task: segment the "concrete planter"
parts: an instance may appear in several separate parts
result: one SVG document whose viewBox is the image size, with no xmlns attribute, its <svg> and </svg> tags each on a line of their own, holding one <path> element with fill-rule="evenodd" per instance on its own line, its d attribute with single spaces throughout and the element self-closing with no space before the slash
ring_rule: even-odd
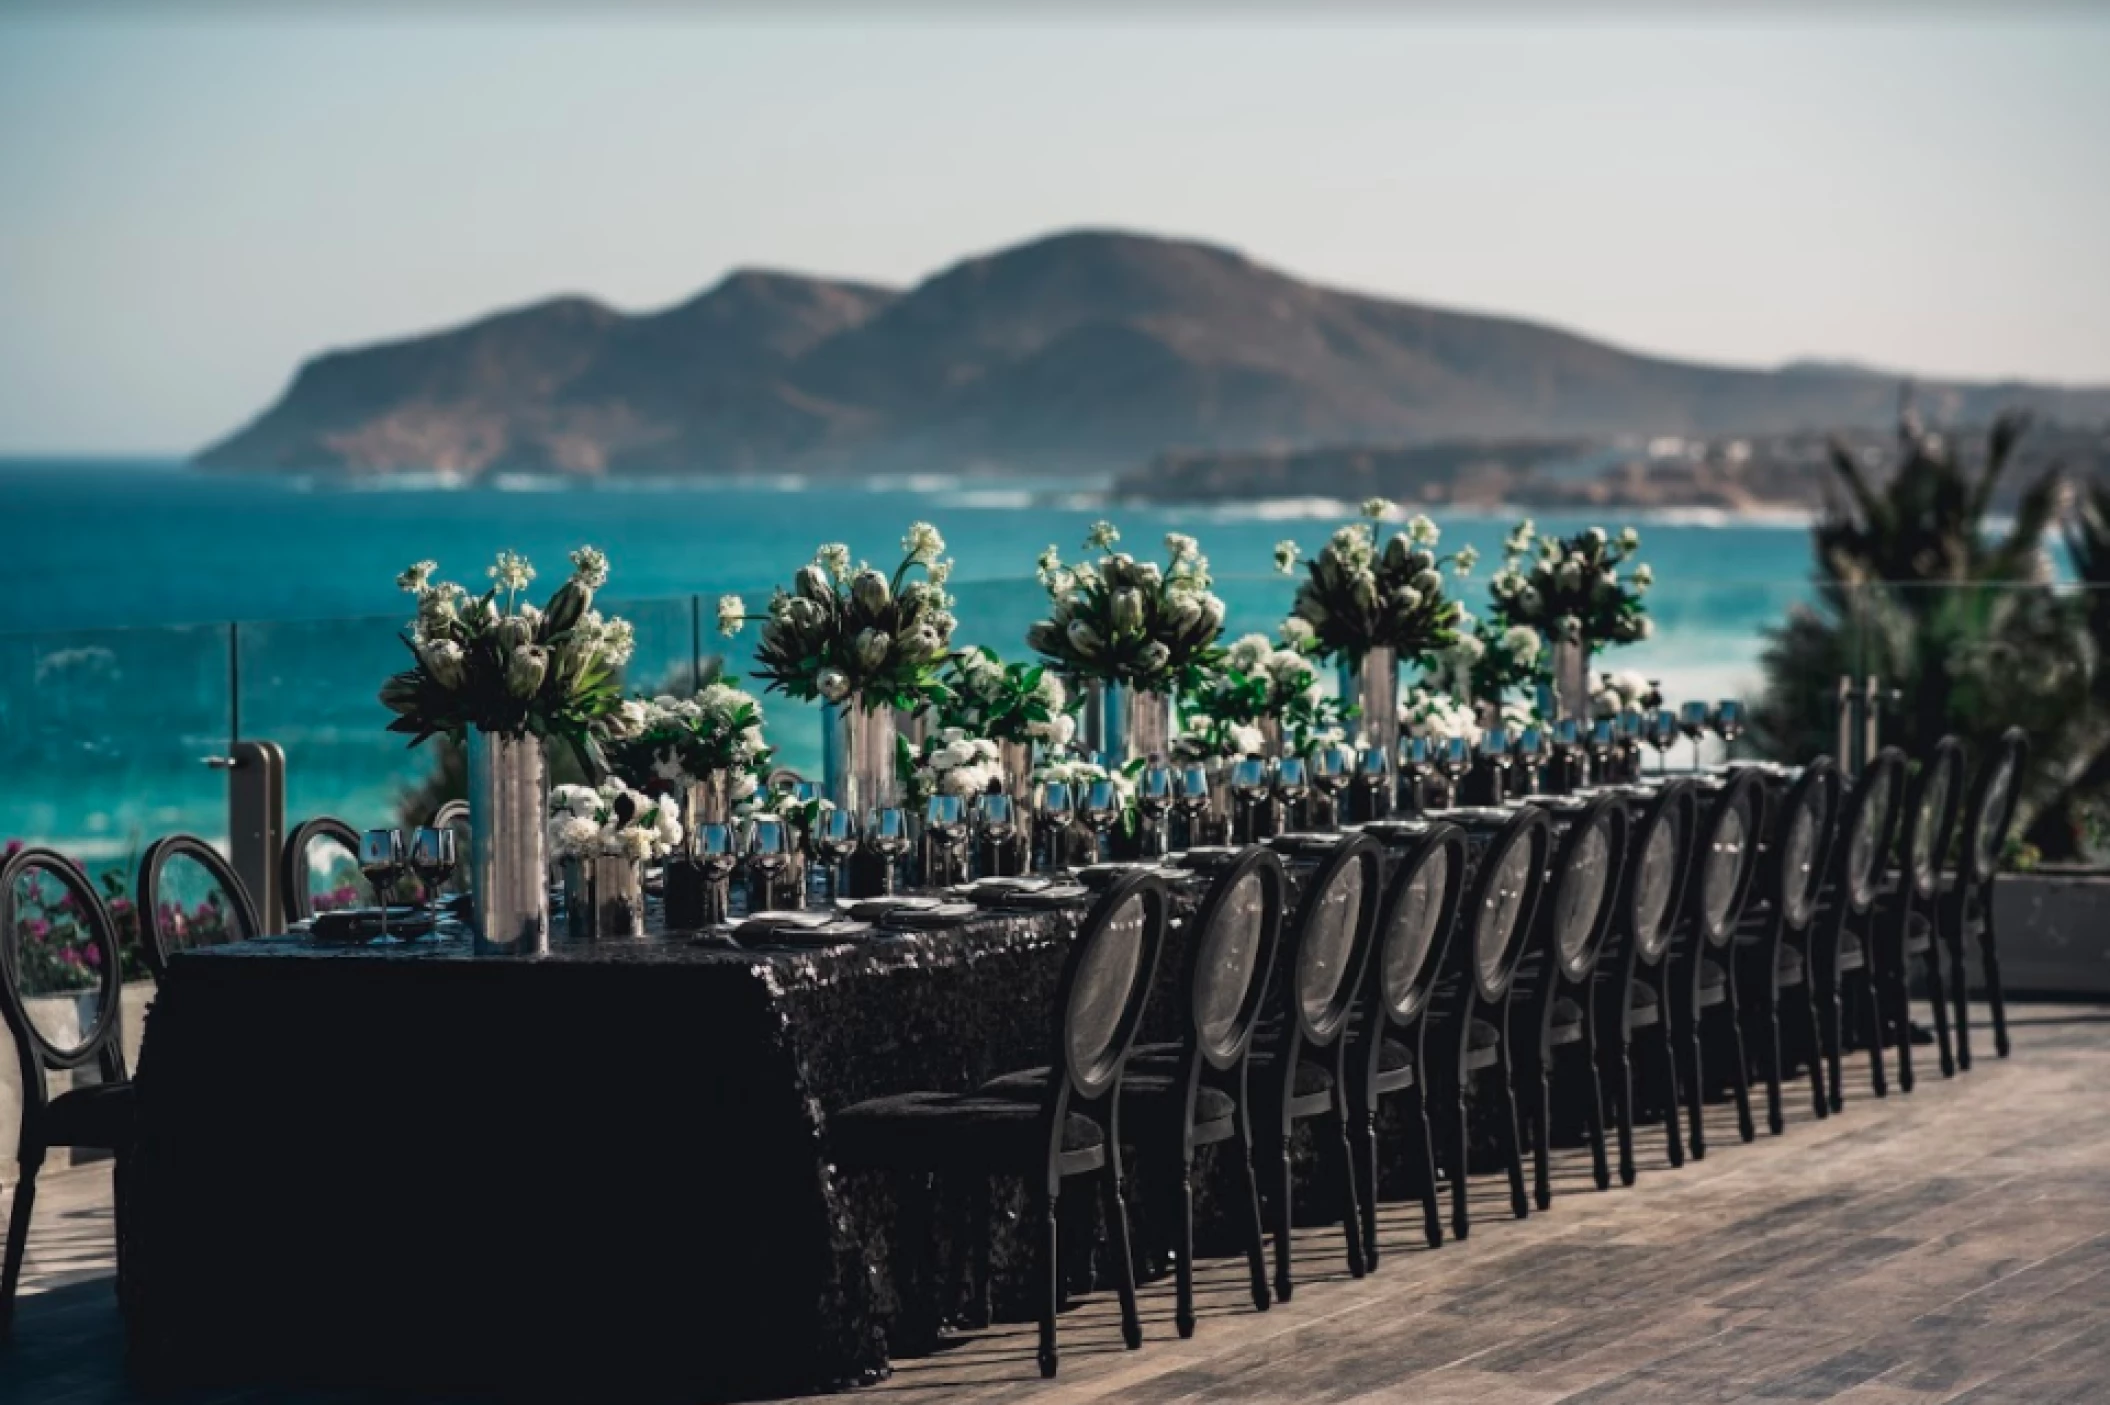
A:
<svg viewBox="0 0 2110 1405">
<path fill-rule="evenodd" d="M 12 1186 L 18 1173 L 15 1155 L 22 1103 L 22 1083 L 11 1040 L 0 1039 L 0 1182 Z M 156 989 L 151 979 L 131 982 L 120 987 L 120 1029 L 127 1071 L 136 1070 L 147 1009 Z M 69 1030 L 77 1037 L 84 1013 L 92 1020 L 94 1010 L 82 1011 L 80 996 L 36 996 L 28 1001 L 34 1022 L 54 1035 L 53 1043 L 66 1043 Z M 47 1089 L 53 1098 L 73 1087 L 77 1072 L 57 1072 L 46 1074 Z M 47 1168 L 69 1165 L 71 1161 L 93 1159 L 98 1153 L 78 1154 L 56 1148 L 47 1161 Z"/>
<path fill-rule="evenodd" d="M 2110 998 L 2110 874 L 2051 871 L 2002 875 L 1994 886 L 1994 916 L 1998 935 L 2003 987 L 2008 994 L 2039 995 L 2061 998 Z M 1969 953 L 1974 995 L 1981 981 L 1975 951 Z"/>
</svg>

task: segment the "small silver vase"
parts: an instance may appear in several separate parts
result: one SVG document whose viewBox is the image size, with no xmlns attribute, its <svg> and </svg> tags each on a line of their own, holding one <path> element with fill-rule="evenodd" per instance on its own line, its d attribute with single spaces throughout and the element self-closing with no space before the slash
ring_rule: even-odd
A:
<svg viewBox="0 0 2110 1405">
<path fill-rule="evenodd" d="M 1084 748 L 1115 769 L 1135 760 L 1170 755 L 1174 729 L 1173 702 L 1171 695 L 1141 690 L 1126 682 L 1093 678 L 1086 683 L 1081 735 Z"/>
<path fill-rule="evenodd" d="M 541 740 L 530 734 L 491 734 L 471 728 L 466 742 L 471 838 L 469 872 L 475 952 L 480 955 L 531 955 L 546 952 L 549 944 L 548 869 L 545 854 L 545 821 L 548 786 L 546 761 Z"/>
<path fill-rule="evenodd" d="M 1385 756 L 1397 759 L 1399 739 L 1399 692 L 1397 651 L 1389 646 L 1373 646 L 1355 658 L 1343 658 L 1339 666 L 1339 689 L 1342 700 L 1355 705 L 1360 713 L 1355 725 L 1364 745 L 1381 750 Z"/>
<path fill-rule="evenodd" d="M 1587 729 L 1592 716 L 1591 691 L 1591 655 L 1587 644 L 1583 641 L 1562 639 L 1550 641 L 1552 675 L 1551 692 L 1552 714 L 1555 719 L 1574 719 Z"/>
<path fill-rule="evenodd" d="M 639 938 L 645 934 L 645 907 L 642 865 L 622 856 L 601 855 L 567 860 L 563 866 L 568 934 L 576 941 Z"/>
</svg>

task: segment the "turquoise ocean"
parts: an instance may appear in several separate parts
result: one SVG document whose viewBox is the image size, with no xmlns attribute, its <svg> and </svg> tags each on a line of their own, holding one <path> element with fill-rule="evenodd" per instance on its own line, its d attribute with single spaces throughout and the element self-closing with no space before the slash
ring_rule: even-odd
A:
<svg viewBox="0 0 2110 1405">
<path fill-rule="evenodd" d="M 1287 609 L 1292 582 L 1270 570 L 1271 547 L 1286 536 L 1314 549 L 1354 508 L 1322 499 L 1189 506 L 1109 502 L 1098 485 L 1063 480 L 879 479 L 856 484 L 790 479 L 566 485 L 510 477 L 491 487 L 453 488 L 434 478 L 348 488 L 317 477 L 207 477 L 170 462 L 0 461 L 0 518 L 10 527 L 0 566 L 0 835 L 45 839 L 87 856 L 119 857 L 170 829 L 225 833 L 224 777 L 203 762 L 237 737 L 274 740 L 288 753 L 288 818 L 334 813 L 358 826 L 386 819 L 399 792 L 429 771 L 432 758 L 385 734 L 376 688 L 405 658 L 396 637 L 408 614 L 393 578 L 411 560 L 438 559 L 443 577 L 477 584 L 498 549 L 528 554 L 554 588 L 570 548 L 589 542 L 609 552 L 614 572 L 602 604 L 634 621 L 641 643 L 631 676 L 640 688 L 684 683 L 698 661 L 729 647 L 727 671 L 738 674 L 751 633 L 728 647 L 711 624 L 717 596 L 732 591 L 758 603 L 822 542 L 845 541 L 855 556 L 892 564 L 911 521 L 935 522 L 957 560 L 958 638 L 1016 656 L 1044 598 L 1032 577 L 1034 557 L 1051 542 L 1073 557 L 1094 520 L 1114 520 L 1128 549 L 1157 556 L 1171 530 L 1199 537 L 1230 610 L 1230 632 L 1272 631 Z M 1672 697 L 1749 695 L 1766 630 L 1812 593 L 1805 523 L 1673 513 L 1637 517 L 1533 514 L 1546 529 L 1636 524 L 1655 575 L 1656 638 L 1604 659 L 1659 679 Z M 1466 601 L 1477 608 L 1502 538 L 1522 512 L 1438 512 L 1446 547 L 1475 544 L 1484 560 Z M 764 697 L 771 737 L 787 764 L 811 768 L 818 759 L 818 719 L 801 705 Z"/>
</svg>

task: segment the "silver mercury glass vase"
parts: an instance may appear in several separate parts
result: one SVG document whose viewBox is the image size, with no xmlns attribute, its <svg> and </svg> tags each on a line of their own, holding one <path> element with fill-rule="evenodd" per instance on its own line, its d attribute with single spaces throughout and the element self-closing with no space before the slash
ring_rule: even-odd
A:
<svg viewBox="0 0 2110 1405">
<path fill-rule="evenodd" d="M 823 702 L 823 768 L 828 797 L 839 807 L 859 812 L 902 803 L 896 769 L 896 731 L 893 708 L 886 704 L 867 705 L 854 694 L 838 703 Z"/>
<path fill-rule="evenodd" d="M 542 741 L 531 734 L 494 734 L 471 728 L 466 741 L 471 838 L 469 872 L 475 952 L 480 955 L 532 955 L 547 952 L 549 943 L 548 876 L 545 842 L 548 773 Z"/>
<path fill-rule="evenodd" d="M 1081 738 L 1084 749 L 1097 755 L 1107 765 L 1116 769 L 1134 760 L 1157 756 L 1170 757 L 1174 729 L 1173 700 L 1169 694 L 1141 690 L 1124 681 L 1094 679 L 1087 680 L 1082 719 Z"/>
<path fill-rule="evenodd" d="M 567 860 L 563 866 L 568 936 L 577 941 L 636 938 L 645 935 L 645 906 L 642 865 L 621 855 L 598 855 Z"/>
<path fill-rule="evenodd" d="M 1342 701 L 1354 704 L 1360 713 L 1355 724 L 1365 746 L 1377 748 L 1396 761 L 1400 734 L 1398 660 L 1397 651 L 1389 646 L 1370 646 L 1359 658 L 1343 657 L 1339 666 L 1339 690 Z"/>
<path fill-rule="evenodd" d="M 1573 718 L 1586 727 L 1592 716 L 1590 679 L 1591 675 L 1591 656 L 1587 643 L 1579 640 L 1550 640 L 1552 679 L 1550 691 L 1551 714 L 1556 720 Z"/>
</svg>

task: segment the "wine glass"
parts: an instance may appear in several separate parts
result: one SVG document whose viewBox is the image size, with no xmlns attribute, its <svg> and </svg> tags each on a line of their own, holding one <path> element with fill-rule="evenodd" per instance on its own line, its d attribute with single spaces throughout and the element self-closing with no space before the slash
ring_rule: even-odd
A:
<svg viewBox="0 0 2110 1405">
<path fill-rule="evenodd" d="M 1539 726 L 1527 726 L 1518 733 L 1514 751 L 1524 793 L 1537 794 L 1541 786 L 1540 768 L 1545 749 L 1545 733 Z"/>
<path fill-rule="evenodd" d="M 1484 730 L 1479 747 L 1480 757 L 1486 762 L 1492 778 L 1492 802 L 1499 804 L 1507 795 L 1509 772 L 1514 762 L 1513 739 L 1505 727 L 1494 727 Z"/>
<path fill-rule="evenodd" d="M 1267 801 L 1272 790 L 1268 764 L 1264 758 L 1252 756 L 1239 759 L 1233 764 L 1230 781 L 1233 796 L 1240 809 L 1241 832 L 1248 841 L 1253 837 L 1255 827 L 1252 816 L 1259 806 Z"/>
<path fill-rule="evenodd" d="M 1063 837 L 1076 818 L 1077 795 L 1071 783 L 1062 781 L 1046 781 L 1039 788 L 1036 806 L 1036 824 L 1046 841 L 1047 855 L 1046 867 L 1050 870 L 1058 870 L 1067 866 L 1062 849 Z"/>
<path fill-rule="evenodd" d="M 1412 736 L 1401 739 L 1401 768 L 1404 779 L 1404 787 L 1412 813 L 1418 815 L 1423 811 L 1426 795 L 1426 782 L 1434 767 L 1434 759 L 1428 738 L 1421 736 Z"/>
<path fill-rule="evenodd" d="M 390 891 L 406 870 L 406 859 L 403 835 L 398 828 L 367 830 L 362 837 L 359 854 L 359 869 L 372 886 L 380 912 L 381 936 L 386 940 Z"/>
<path fill-rule="evenodd" d="M 1016 805 L 1010 796 L 999 791 L 993 791 L 976 797 L 973 819 L 981 844 L 999 856 L 1003 854 L 1015 838 L 1018 830 Z M 1000 869 L 1007 866 L 1000 857 L 997 862 Z"/>
<path fill-rule="evenodd" d="M 1659 708 L 1654 713 L 1650 724 L 1649 743 L 1659 753 L 1659 774 L 1666 772 L 1668 751 L 1674 746 L 1678 732 L 1678 718 L 1676 713 L 1668 708 Z"/>
<path fill-rule="evenodd" d="M 896 863 L 912 849 L 913 842 L 906 812 L 896 806 L 874 807 L 866 817 L 862 842 L 867 851 L 882 861 L 882 896 L 891 896 L 896 890 Z"/>
<path fill-rule="evenodd" d="M 1445 740 L 1437 765 L 1445 781 L 1445 808 L 1455 805 L 1459 782 L 1470 772 L 1473 762 L 1473 747 L 1467 739 L 1461 736 L 1453 736 Z"/>
<path fill-rule="evenodd" d="M 1693 758 L 1692 769 L 1696 771 L 1700 768 L 1701 743 L 1709 724 L 1709 705 L 1704 701 L 1689 701 L 1681 706 L 1679 721 L 1681 731 L 1693 744 Z"/>
<path fill-rule="evenodd" d="M 855 811 L 838 807 L 820 810 L 811 839 L 816 856 L 828 865 L 829 881 L 828 895 L 831 901 L 841 897 L 844 884 L 844 869 L 848 860 L 858 849 L 860 840 L 859 827 Z"/>
<path fill-rule="evenodd" d="M 1309 765 L 1305 758 L 1296 756 L 1285 756 L 1276 763 L 1274 782 L 1275 796 L 1284 805 L 1285 825 L 1292 830 L 1302 828 L 1299 821 L 1301 806 L 1310 789 Z"/>
<path fill-rule="evenodd" d="M 1714 729 L 1723 742 L 1726 751 L 1742 733 L 1744 716 L 1742 704 L 1739 700 L 1725 699 L 1717 703 L 1714 718 Z"/>
<path fill-rule="evenodd" d="M 1593 723 L 1587 742 L 1587 748 L 1593 781 L 1600 784 L 1606 782 L 1610 759 L 1616 747 L 1615 722 L 1610 718 L 1600 718 Z"/>
<path fill-rule="evenodd" d="M 439 894 L 441 885 L 451 876 L 458 863 L 457 835 L 449 828 L 419 827 L 413 831 L 409 855 L 409 866 L 424 887 L 433 931 L 437 933 L 439 921 Z"/>
<path fill-rule="evenodd" d="M 734 826 L 724 821 L 708 821 L 698 825 L 693 838 L 692 855 L 708 887 L 711 909 L 709 917 L 712 922 L 724 921 L 728 914 L 727 883 L 739 863 L 738 842 Z"/>
<path fill-rule="evenodd" d="M 1092 780 L 1085 789 L 1081 817 L 1093 833 L 1093 861 L 1097 862 L 1107 834 L 1119 818 L 1121 807 L 1119 791 L 1114 781 L 1109 778 Z"/>
<path fill-rule="evenodd" d="M 1337 743 L 1318 747 L 1309 758 L 1310 783 L 1326 802 L 1328 819 L 1331 827 L 1338 828 L 1340 821 L 1340 796 L 1351 780 L 1356 756 L 1345 747 Z"/>
<path fill-rule="evenodd" d="M 939 887 L 951 881 L 954 854 L 959 843 L 965 838 L 966 825 L 961 796 L 940 793 L 930 796 L 926 805 L 925 826 L 929 847 L 925 875 L 926 886 Z"/>
<path fill-rule="evenodd" d="M 1640 750 L 1645 728 L 1644 716 L 1637 708 L 1621 709 L 1617 717 L 1617 729 L 1621 767 L 1621 779 L 1627 781 L 1639 780 L 1640 774 Z"/>
<path fill-rule="evenodd" d="M 1177 787 L 1175 809 L 1185 820 L 1188 846 L 1193 848 L 1197 841 L 1197 832 L 1202 816 L 1208 813 L 1213 803 L 1207 766 L 1201 762 L 1192 762 L 1180 768 L 1176 778 Z"/>
<path fill-rule="evenodd" d="M 749 821 L 746 843 L 746 861 L 750 871 L 762 878 L 768 906 L 775 906 L 777 878 L 791 865 L 793 840 L 786 821 L 772 816 L 759 816 Z"/>
<path fill-rule="evenodd" d="M 1392 771 L 1385 749 L 1379 746 L 1364 746 L 1355 752 L 1355 786 L 1363 795 L 1359 812 L 1363 819 L 1383 819 L 1390 811 L 1392 798 Z"/>
<path fill-rule="evenodd" d="M 1154 758 L 1139 774 L 1137 784 L 1137 805 L 1139 813 L 1151 830 L 1157 856 L 1161 858 L 1169 853 L 1169 827 L 1166 819 L 1176 800 L 1176 777 L 1174 771 L 1160 759 Z"/>
</svg>

